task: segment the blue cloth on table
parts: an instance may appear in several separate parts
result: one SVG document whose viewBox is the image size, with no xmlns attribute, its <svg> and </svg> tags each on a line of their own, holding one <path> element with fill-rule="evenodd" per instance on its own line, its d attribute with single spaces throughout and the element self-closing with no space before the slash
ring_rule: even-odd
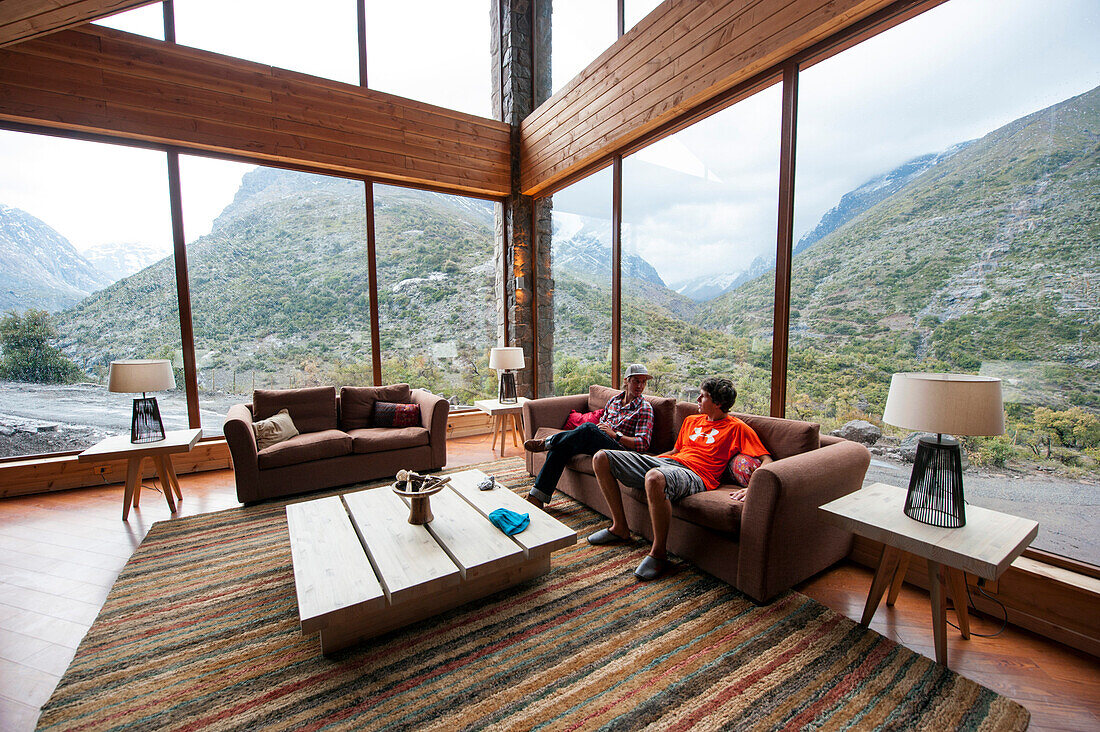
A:
<svg viewBox="0 0 1100 732">
<path fill-rule="evenodd" d="M 489 514 L 489 520 L 507 535 L 513 535 L 521 532 L 527 528 L 530 522 L 528 513 L 520 514 L 504 508 L 500 508 L 493 511 Z"/>
</svg>

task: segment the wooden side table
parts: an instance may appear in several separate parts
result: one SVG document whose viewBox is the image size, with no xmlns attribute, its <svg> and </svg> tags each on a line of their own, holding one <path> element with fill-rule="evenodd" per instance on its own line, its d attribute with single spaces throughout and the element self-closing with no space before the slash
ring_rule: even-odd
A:
<svg viewBox="0 0 1100 732">
<path fill-rule="evenodd" d="M 954 605 L 963 639 L 970 638 L 964 571 L 991 581 L 997 579 L 1037 536 L 1038 522 L 967 504 L 966 525 L 960 528 L 940 528 L 915 521 L 903 513 L 906 490 L 877 483 L 821 506 L 822 518 L 833 524 L 883 544 L 883 552 L 871 585 L 860 625 L 868 626 L 884 593 L 890 588 L 887 604 L 893 605 L 907 569 L 910 555 L 925 559 L 928 569 L 936 661 L 947 666 L 945 585 Z"/>
<path fill-rule="evenodd" d="M 139 507 L 142 461 L 147 457 L 152 458 L 160 479 L 164 495 L 171 512 L 175 513 L 177 509 L 173 495 L 181 501 L 183 497 L 171 460 L 171 453 L 188 453 L 201 437 L 202 431 L 199 427 L 192 429 L 168 431 L 164 440 L 150 443 L 132 443 L 128 434 L 113 436 L 105 439 L 79 454 L 78 462 L 101 462 L 127 458 L 127 472 L 122 519 L 127 521 L 130 506 Z"/>
<path fill-rule="evenodd" d="M 474 402 L 474 406 L 478 409 L 493 417 L 493 442 L 492 446 L 495 450 L 498 433 L 500 440 L 500 454 L 502 458 L 505 454 L 505 440 L 510 420 L 512 427 L 512 439 L 513 445 L 519 447 L 516 438 L 517 433 L 522 434 L 522 426 L 519 419 L 523 404 L 529 400 L 524 397 L 518 397 L 517 403 L 502 403 L 497 399 L 478 400 Z"/>
</svg>

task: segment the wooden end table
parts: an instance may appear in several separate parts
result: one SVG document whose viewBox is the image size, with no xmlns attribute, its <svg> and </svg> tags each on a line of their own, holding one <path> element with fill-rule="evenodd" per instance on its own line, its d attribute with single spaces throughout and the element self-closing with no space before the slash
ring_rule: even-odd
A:
<svg viewBox="0 0 1100 732">
<path fill-rule="evenodd" d="M 965 526 L 953 529 L 931 526 L 912 519 L 903 513 L 906 490 L 880 483 L 876 483 L 819 507 L 823 519 L 859 535 L 883 543 L 883 551 L 870 588 L 860 625 L 868 626 L 884 593 L 890 588 L 887 605 L 893 605 L 905 575 L 911 555 L 925 559 L 928 569 L 936 661 L 947 666 L 945 584 L 953 603 L 962 637 L 968 640 L 970 636 L 964 571 L 991 581 L 996 580 L 1036 537 L 1038 522 L 967 504 Z"/>
<path fill-rule="evenodd" d="M 500 440 L 500 454 L 502 458 L 505 454 L 505 441 L 510 419 L 512 428 L 512 441 L 514 446 L 519 447 L 515 435 L 523 433 L 520 418 L 523 404 L 529 400 L 524 397 L 518 397 L 517 403 L 502 403 L 497 399 L 478 400 L 473 403 L 476 408 L 493 417 L 493 449 L 495 449 L 498 436 Z"/>
<path fill-rule="evenodd" d="M 167 431 L 164 440 L 147 443 L 132 443 L 128 434 L 112 436 L 81 452 L 78 457 L 78 462 L 102 462 L 121 459 L 127 459 L 127 468 L 122 519 L 126 522 L 131 505 L 135 508 L 139 508 L 142 461 L 147 457 L 152 459 L 158 473 L 165 498 L 171 512 L 175 513 L 177 509 L 173 495 L 181 501 L 183 497 L 171 460 L 171 454 L 189 452 L 202 435 L 201 427 L 191 429 Z"/>
<path fill-rule="evenodd" d="M 286 511 L 299 615 L 303 634 L 319 632 L 322 653 L 326 654 L 438 614 L 549 572 L 551 551 L 576 544 L 576 531 L 528 503 L 501 483 L 493 490 L 481 491 L 476 486 L 487 476 L 476 469 L 453 474 L 451 483 L 430 498 L 434 520 L 426 525 L 409 525 L 408 499 L 397 496 L 386 486 L 288 505 Z M 507 536 L 487 519 L 498 507 L 530 515 L 530 524 L 523 532 Z"/>
</svg>

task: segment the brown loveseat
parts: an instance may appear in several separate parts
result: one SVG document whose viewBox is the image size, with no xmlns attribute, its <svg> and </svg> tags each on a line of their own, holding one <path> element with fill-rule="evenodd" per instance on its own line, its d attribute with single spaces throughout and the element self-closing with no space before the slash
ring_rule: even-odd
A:
<svg viewBox="0 0 1100 732">
<path fill-rule="evenodd" d="M 729 494 L 739 486 L 729 485 L 689 497 L 673 505 L 668 549 L 735 587 L 762 603 L 843 558 L 851 550 L 851 534 L 821 522 L 816 507 L 860 488 L 871 458 L 868 450 L 860 444 L 820 434 L 818 424 L 755 415 L 735 414 L 755 430 L 775 461 L 754 472 L 745 502 L 734 501 Z M 525 438 L 543 438 L 561 430 L 571 410 L 586 412 L 601 408 L 618 391 L 593 385 L 587 395 L 552 397 L 527 401 L 523 407 Z M 698 412 L 697 404 L 646 395 L 654 410 L 654 433 L 650 453 L 657 454 L 671 450 L 683 419 Z M 591 456 L 574 456 L 559 482 L 558 489 L 607 516 L 610 512 L 593 475 Z M 644 490 L 621 486 L 625 511 L 632 530 L 652 540 L 652 532 Z M 545 461 L 545 453 L 526 453 L 527 471 L 535 476 Z"/>
<path fill-rule="evenodd" d="M 402 468 L 423 471 L 441 468 L 446 464 L 446 429 L 450 404 L 443 398 L 421 389 L 412 389 L 406 384 L 378 387 L 343 387 L 338 397 L 334 387 L 255 391 L 253 403 L 231 406 L 224 424 L 224 434 L 232 456 L 238 500 L 245 503 L 391 476 Z M 258 451 L 252 422 L 270 417 L 285 407 L 300 435 Z M 375 402 L 419 404 L 421 425 L 399 428 L 372 427 Z"/>
</svg>

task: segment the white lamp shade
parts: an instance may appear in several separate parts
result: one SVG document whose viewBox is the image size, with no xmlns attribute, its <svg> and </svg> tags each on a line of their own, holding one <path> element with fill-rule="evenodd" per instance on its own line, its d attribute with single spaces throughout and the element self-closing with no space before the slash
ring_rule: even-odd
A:
<svg viewBox="0 0 1100 732">
<path fill-rule="evenodd" d="M 127 393 L 141 393 L 168 390 L 175 388 L 174 375 L 170 360 L 158 359 L 142 359 L 115 361 L 111 362 L 108 388 L 110 392 Z"/>
<path fill-rule="evenodd" d="M 897 373 L 893 375 L 883 417 L 884 422 L 901 428 L 931 433 L 957 435 L 996 435 L 1004 433 L 1004 419 L 1001 380 L 996 378 L 961 374 L 933 373 Z"/>
<path fill-rule="evenodd" d="M 489 360 L 489 368 L 500 371 L 503 370 L 514 370 L 523 369 L 525 365 L 523 349 L 519 347 L 497 347 L 491 349 Z"/>
</svg>

